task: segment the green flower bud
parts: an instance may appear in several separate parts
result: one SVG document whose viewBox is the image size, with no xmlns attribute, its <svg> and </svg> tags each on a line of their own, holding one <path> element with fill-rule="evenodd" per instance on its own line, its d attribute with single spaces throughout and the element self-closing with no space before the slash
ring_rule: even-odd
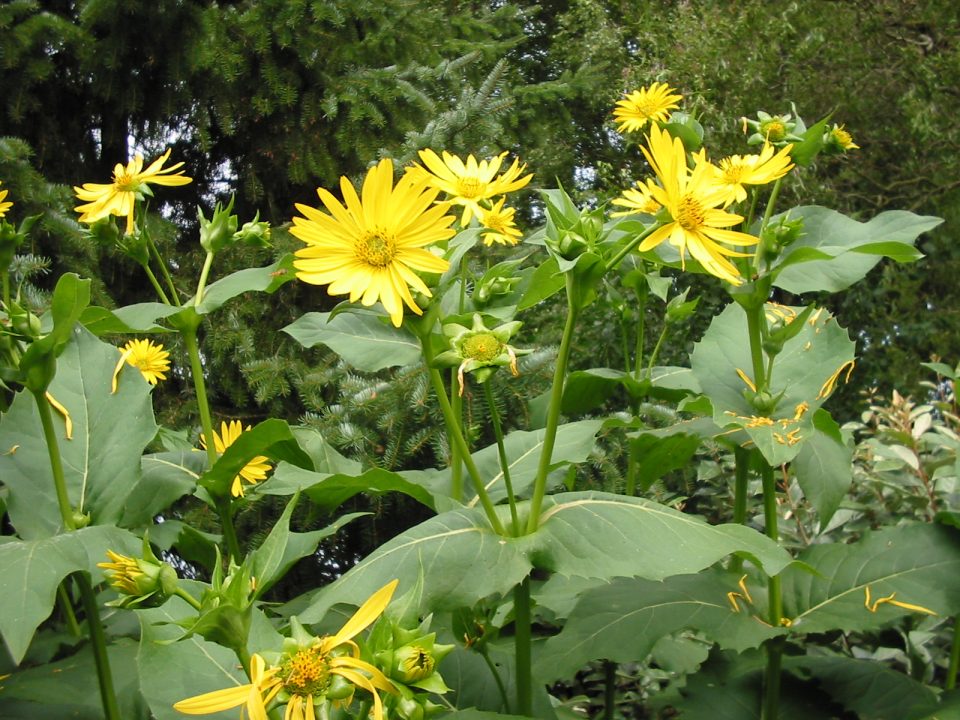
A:
<svg viewBox="0 0 960 720">
<path fill-rule="evenodd" d="M 200 245 L 209 253 L 216 253 L 234 239 L 238 224 L 238 218 L 232 212 L 235 199 L 232 195 L 230 201 L 224 209 L 218 201 L 215 207 L 212 217 L 208 220 L 203 214 L 202 210 L 198 208 L 198 216 L 200 224 Z"/>
<path fill-rule="evenodd" d="M 269 247 L 271 231 L 268 222 L 258 221 L 259 215 L 258 211 L 254 219 L 244 224 L 233 236 L 233 240 L 247 245 L 259 247 Z"/>
</svg>

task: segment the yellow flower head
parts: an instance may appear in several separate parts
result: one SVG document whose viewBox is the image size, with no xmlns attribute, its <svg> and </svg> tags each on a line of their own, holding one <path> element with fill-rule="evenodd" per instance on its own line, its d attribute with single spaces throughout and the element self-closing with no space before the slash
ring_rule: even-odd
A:
<svg viewBox="0 0 960 720">
<path fill-rule="evenodd" d="M 336 678 L 344 679 L 348 684 L 366 691 L 373 697 L 373 719 L 384 720 L 383 706 L 378 691 L 396 693 L 397 689 L 378 668 L 361 659 L 359 649 L 353 638 L 375 621 L 388 605 L 399 581 L 394 580 L 372 595 L 334 636 L 307 637 L 299 624 L 292 618 L 291 623 L 298 638 L 288 639 L 277 663 L 268 668 L 260 654 L 251 657 L 251 683 L 190 698 L 176 703 L 173 709 L 191 715 L 211 714 L 243 705 L 252 720 L 267 720 L 266 707 L 274 697 L 286 703 L 285 720 L 312 720 L 316 719 L 315 704 L 329 702 L 327 694 Z M 349 703 L 353 691 L 348 691 L 345 699 L 340 692 L 337 696 Z"/>
<path fill-rule="evenodd" d="M 777 152 L 770 143 L 765 143 L 760 153 L 756 155 L 735 155 L 722 159 L 716 171 L 716 182 L 725 189 L 728 194 L 726 204 L 744 201 L 747 197 L 747 192 L 743 185 L 760 185 L 772 182 L 782 177 L 794 167 L 790 157 L 790 151 L 793 147 L 790 143 Z"/>
<path fill-rule="evenodd" d="M 455 218 L 446 214 L 448 206 L 444 203 L 433 205 L 439 190 L 426 187 L 426 181 L 403 177 L 394 188 L 392 161 L 386 158 L 368 171 L 359 197 L 349 178 L 341 177 L 340 186 L 344 200 L 343 204 L 324 188 L 317 188 L 318 195 L 330 214 L 302 204 L 295 206 L 305 217 L 293 217 L 292 234 L 308 245 L 296 252 L 297 277 L 308 283 L 327 286 L 330 295 L 348 294 L 350 302 L 360 301 L 368 307 L 379 300 L 397 327 L 402 324 L 404 304 L 417 314 L 423 314 L 411 295 L 410 288 L 430 297 L 430 290 L 416 272 L 443 273 L 450 263 L 425 249 L 428 245 L 448 239 L 455 234 L 450 227 Z"/>
<path fill-rule="evenodd" d="M 523 235 L 514 223 L 515 208 L 503 208 L 505 197 L 494 203 L 491 209 L 482 208 L 480 216 L 484 229 L 481 233 L 486 246 L 490 246 L 495 242 L 502 245 L 516 245 Z"/>
<path fill-rule="evenodd" d="M 14 204 L 10 201 L 5 200 L 8 194 L 8 190 L 0 190 L 0 218 L 5 217 L 6 213 Z"/>
<path fill-rule="evenodd" d="M 828 146 L 844 152 L 854 149 L 859 149 L 858 145 L 854 143 L 851 134 L 843 128 L 846 126 L 842 125 L 834 125 L 827 134 L 826 143 Z"/>
<path fill-rule="evenodd" d="M 149 340 L 134 339 L 126 343 L 121 349 L 121 356 L 114 371 L 112 383 L 112 393 L 117 391 L 119 374 L 125 363 L 139 369 L 145 380 L 152 385 L 156 385 L 158 381 L 167 379 L 166 373 L 170 370 L 169 352 L 165 351 L 162 345 L 153 343 Z"/>
<path fill-rule="evenodd" d="M 112 184 L 85 183 L 82 187 L 74 187 L 74 191 L 78 199 L 87 203 L 74 208 L 81 214 L 79 222 L 91 224 L 110 215 L 127 218 L 125 233 L 130 234 L 134 231 L 134 209 L 137 200 L 152 194 L 148 185 L 180 186 L 190 183 L 192 179 L 177 171 L 184 163 L 177 163 L 167 168 L 162 167 L 171 154 L 169 149 L 144 170 L 143 167 L 144 157 L 138 153 L 125 167 L 118 163 L 114 168 Z"/>
<path fill-rule="evenodd" d="M 265 479 L 271 467 L 266 456 L 255 456 L 243 467 L 233 481 L 230 494 L 235 497 L 244 497 L 244 482 L 253 485 Z M 238 439 L 243 432 L 250 429 L 250 427 L 244 428 L 239 420 L 234 420 L 229 423 L 221 421 L 221 430 L 219 435 L 214 429 L 213 433 L 216 452 L 221 454 Z M 206 439 L 202 433 L 200 439 L 201 446 L 206 449 Z"/>
<path fill-rule="evenodd" d="M 714 181 L 715 168 L 700 156 L 692 171 L 687 168 L 685 151 L 681 141 L 653 125 L 648 138 L 648 147 L 642 150 L 661 184 L 648 183 L 648 188 L 652 197 L 668 212 L 671 220 L 663 224 L 641 243 L 638 250 L 644 252 L 655 247 L 665 240 L 679 249 L 682 264 L 688 251 L 709 273 L 733 284 L 740 284 L 742 280 L 736 267 L 729 261 L 727 257 L 749 255 L 728 248 L 723 245 L 748 246 L 758 243 L 757 237 L 727 229 L 741 222 L 743 217 L 718 209 L 726 200 L 727 192 Z"/>
<path fill-rule="evenodd" d="M 617 102 L 613 113 L 614 119 L 618 124 L 617 130 L 631 132 L 640 130 L 649 122 L 659 122 L 668 118 L 670 112 L 677 107 L 682 97 L 665 83 L 656 82 L 648 87 L 629 93 L 624 99 Z"/>
<path fill-rule="evenodd" d="M 661 208 L 660 203 L 655 200 L 650 189 L 654 185 L 653 181 L 648 180 L 644 183 L 637 181 L 634 188 L 629 188 L 623 191 L 622 196 L 612 200 L 612 204 L 628 208 L 627 210 L 614 212 L 610 216 L 617 217 L 640 213 L 655 215 Z"/>
<path fill-rule="evenodd" d="M 515 159 L 510 167 L 501 175 L 497 176 L 507 152 L 488 160 L 477 161 L 472 154 L 468 155 L 466 163 L 456 156 L 443 150 L 441 159 L 432 149 L 420 150 L 419 155 L 425 166 L 415 165 L 407 170 L 409 176 L 426 179 L 430 186 L 447 193 L 450 202 L 463 207 L 460 222 L 464 228 L 474 215 L 483 218 L 483 209 L 479 202 L 523 188 L 531 181 L 533 174 L 520 177 L 527 167 Z"/>
</svg>

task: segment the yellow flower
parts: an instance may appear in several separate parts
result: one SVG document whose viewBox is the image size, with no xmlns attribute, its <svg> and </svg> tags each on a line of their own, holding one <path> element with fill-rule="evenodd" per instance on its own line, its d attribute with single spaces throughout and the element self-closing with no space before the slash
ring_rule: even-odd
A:
<svg viewBox="0 0 960 720">
<path fill-rule="evenodd" d="M 516 245 L 523 235 L 516 226 L 514 222 L 515 208 L 503 208 L 505 197 L 495 203 L 489 210 L 485 208 L 481 209 L 481 219 L 484 229 L 481 233 L 486 246 L 490 246 L 495 242 L 502 245 Z"/>
<path fill-rule="evenodd" d="M 309 245 L 296 252 L 297 278 L 312 284 L 327 286 L 330 295 L 349 294 L 349 301 L 369 306 L 379 300 L 397 327 L 402 324 L 404 304 L 417 314 L 423 314 L 411 295 L 410 288 L 430 297 L 430 290 L 416 272 L 443 273 L 450 264 L 424 248 L 428 245 L 448 239 L 455 234 L 450 227 L 455 218 L 446 214 L 447 204 L 432 205 L 439 190 L 427 188 L 426 181 L 403 177 L 394 188 L 392 161 L 385 159 L 367 173 L 359 198 L 350 180 L 342 176 L 340 184 L 345 205 L 340 203 L 328 190 L 317 188 L 318 195 L 330 214 L 302 204 L 295 205 L 306 218 L 294 217 L 291 233 Z"/>
<path fill-rule="evenodd" d="M 137 339 L 127 342 L 121 349 L 121 356 L 114 370 L 112 381 L 112 393 L 116 393 L 118 385 L 118 376 L 125 363 L 139 369 L 145 380 L 152 385 L 156 385 L 158 381 L 167 379 L 166 372 L 170 370 L 169 352 L 165 351 L 162 345 L 153 343 L 149 340 L 142 340 Z"/>
<path fill-rule="evenodd" d="M 827 145 L 831 146 L 844 152 L 854 149 L 859 149 L 859 146 L 853 142 L 851 134 L 843 128 L 846 126 L 842 125 L 834 125 L 829 132 L 827 136 Z"/>
<path fill-rule="evenodd" d="M 670 111 L 676 108 L 682 96 L 675 94 L 675 90 L 664 83 L 655 82 L 648 87 L 629 93 L 626 98 L 617 102 L 613 113 L 614 119 L 618 124 L 618 132 L 626 131 L 631 132 L 641 130 L 650 121 L 656 122 L 665 120 L 668 116 Z"/>
<path fill-rule="evenodd" d="M 744 201 L 748 196 L 744 185 L 760 185 L 772 182 L 782 177 L 794 167 L 790 157 L 791 144 L 786 145 L 778 153 L 770 143 L 766 143 L 758 155 L 735 155 L 722 159 L 716 171 L 716 180 L 728 193 L 726 204 Z"/>
<path fill-rule="evenodd" d="M 621 197 L 612 200 L 612 204 L 629 208 L 624 211 L 613 212 L 610 216 L 617 217 L 640 213 L 655 215 L 661 208 L 660 203 L 655 200 L 650 189 L 654 184 L 649 179 L 646 183 L 636 182 L 635 187 L 624 190 Z"/>
<path fill-rule="evenodd" d="M 375 621 L 388 605 L 399 582 L 395 579 L 372 595 L 335 635 L 285 640 L 285 649 L 276 664 L 267 669 L 260 655 L 253 655 L 251 661 L 251 684 L 217 691 L 184 700 L 174 704 L 174 710 L 191 715 L 210 714 L 244 705 L 252 720 L 266 720 L 266 705 L 276 697 L 286 703 L 285 720 L 312 720 L 316 718 L 315 703 L 328 702 L 327 694 L 336 676 L 370 693 L 373 699 L 373 715 L 375 720 L 383 720 L 383 706 L 378 691 L 396 693 L 396 688 L 379 669 L 360 659 L 359 649 L 353 638 Z M 338 692 L 339 699 L 349 701 L 352 691 L 345 698 Z M 295 630 L 302 630 L 297 622 L 291 622 Z"/>
<path fill-rule="evenodd" d="M 6 213 L 14 204 L 10 201 L 5 201 L 8 194 L 8 190 L 0 190 L 0 218 L 3 218 L 6 214 Z"/>
<path fill-rule="evenodd" d="M 169 149 L 143 171 L 143 156 L 139 154 L 125 166 L 119 163 L 114 167 L 113 182 L 109 184 L 86 183 L 81 187 L 74 187 L 74 191 L 78 199 L 87 202 L 74 208 L 81 214 L 79 222 L 91 224 L 110 215 L 127 218 L 125 233 L 132 234 L 134 227 L 134 209 L 136 200 L 152 194 L 149 185 L 179 186 L 190 183 L 192 179 L 177 171 L 184 163 L 177 163 L 167 168 L 162 167 L 171 154 Z"/>
<path fill-rule="evenodd" d="M 468 155 L 466 163 L 456 156 L 443 150 L 441 159 L 433 150 L 427 149 L 418 153 L 426 168 L 416 165 L 407 170 L 412 177 L 425 178 L 430 186 L 447 193 L 450 202 L 463 206 L 460 222 L 464 228 L 475 215 L 482 218 L 484 212 L 479 202 L 523 188 L 531 181 L 532 174 L 520 177 L 527 167 L 515 159 L 510 167 L 501 175 L 497 174 L 507 153 L 503 153 L 489 160 L 477 161 L 472 154 Z"/>
<path fill-rule="evenodd" d="M 743 257 L 748 255 L 725 247 L 719 243 L 738 246 L 754 245 L 758 242 L 756 237 L 743 233 L 726 229 L 741 222 L 743 217 L 717 209 L 725 202 L 726 192 L 714 183 L 715 168 L 700 157 L 691 171 L 687 169 L 685 152 L 682 142 L 653 125 L 648 140 L 649 149 L 641 148 L 661 184 L 648 184 L 652 197 L 669 213 L 671 220 L 663 224 L 641 243 L 638 250 L 642 252 L 648 251 L 666 240 L 678 249 L 683 263 L 687 252 L 702 265 L 707 272 L 733 284 L 740 284 L 742 280 L 737 269 L 727 258 L 732 256 Z"/>
<path fill-rule="evenodd" d="M 240 471 L 233 481 L 230 494 L 235 497 L 244 497 L 243 481 L 253 485 L 265 479 L 271 467 L 266 456 L 254 456 Z M 244 428 L 239 420 L 233 420 L 228 425 L 225 421 L 221 423 L 221 433 L 213 432 L 215 449 L 220 455 L 238 439 L 243 432 L 251 427 Z M 201 446 L 206 450 L 206 439 L 202 433 L 200 439 Z"/>
</svg>

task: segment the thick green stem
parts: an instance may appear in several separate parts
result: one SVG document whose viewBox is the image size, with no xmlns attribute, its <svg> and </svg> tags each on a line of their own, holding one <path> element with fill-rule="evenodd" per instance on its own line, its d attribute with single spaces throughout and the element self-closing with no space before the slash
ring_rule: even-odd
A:
<svg viewBox="0 0 960 720">
<path fill-rule="evenodd" d="M 532 717 L 532 679 L 531 644 L 532 640 L 531 623 L 531 613 L 530 580 L 527 578 L 514 588 L 515 648 L 515 670 L 517 705 L 515 709 L 516 713 L 523 716 Z"/>
<path fill-rule="evenodd" d="M 165 304 L 170 305 L 171 303 L 155 275 L 147 263 L 145 261 L 142 266 L 147 276 L 155 290 L 159 299 Z"/>
<path fill-rule="evenodd" d="M 194 307 L 198 307 L 201 303 L 209 272 L 211 268 L 214 257 L 214 252 L 207 252 L 205 260 L 198 283 L 194 301 Z"/>
<path fill-rule="evenodd" d="M 194 384 L 204 441 L 208 458 L 208 467 L 212 468 L 217 461 L 218 456 L 214 439 L 214 432 L 197 340 L 196 328 L 190 327 L 181 332 L 190 359 L 192 380 Z M 232 517 L 229 497 L 215 499 L 215 505 L 221 522 L 228 553 L 239 563 L 242 557 Z M 213 256 L 208 253 L 208 258 Z"/>
<path fill-rule="evenodd" d="M 768 389 L 765 368 L 763 358 L 762 340 L 763 328 L 765 321 L 763 306 L 751 308 L 746 311 L 753 373 L 753 381 L 758 392 L 762 392 Z"/>
<path fill-rule="evenodd" d="M 501 676 L 495 665 L 489 656 L 488 649 L 484 648 L 479 651 L 490 671 L 494 679 L 503 703 L 503 709 L 504 713 L 510 713 L 510 704 L 506 689 Z"/>
<path fill-rule="evenodd" d="M 85 572 L 77 572 L 75 577 L 85 611 L 98 678 L 101 699 L 106 720 L 122 720 L 115 694 L 106 645 L 106 640 L 95 595 L 89 579 L 89 575 Z"/>
<path fill-rule="evenodd" d="M 764 705 L 763 720 L 774 720 L 778 718 L 782 648 L 782 644 L 778 638 L 766 643 L 767 663 L 765 678 Z M 765 463 L 761 470 L 766 535 L 775 542 L 779 541 L 776 487 L 773 468 Z M 782 601 L 780 576 L 773 576 L 768 579 L 768 623 L 774 627 L 780 627 L 782 616 Z"/>
<path fill-rule="evenodd" d="M 76 526 L 73 517 L 73 510 L 69 501 L 61 456 L 59 450 L 59 444 L 54 426 L 49 402 L 44 391 L 34 393 L 37 405 L 49 457 L 58 505 L 63 525 L 65 531 L 75 530 Z"/>
<path fill-rule="evenodd" d="M 463 492 L 463 464 L 459 448 L 455 445 L 451 445 L 450 452 L 451 458 L 450 462 L 451 472 L 451 486 L 450 495 L 458 502 L 462 502 Z M 462 398 L 459 392 L 459 381 L 456 368 L 452 368 L 450 374 L 450 400 L 452 412 L 455 421 L 462 432 L 463 426 L 463 409 Z"/>
<path fill-rule="evenodd" d="M 747 495 L 749 476 L 750 451 L 739 446 L 734 450 L 735 464 L 735 481 L 733 515 L 733 522 L 739 524 L 745 524 L 747 511 Z M 733 556 L 730 561 L 729 569 L 733 572 L 741 573 L 743 565 L 743 558 L 739 556 Z"/>
<path fill-rule="evenodd" d="M 64 615 L 65 620 L 69 633 L 75 637 L 80 637 L 82 633 L 74 611 L 72 601 L 66 586 L 67 579 L 57 587 L 58 602 Z"/>
<path fill-rule="evenodd" d="M 438 370 L 430 368 L 428 372 L 444 418 L 448 435 L 460 452 L 462 460 L 474 485 L 474 489 L 492 527 L 498 535 L 506 536 L 505 530 L 496 513 L 492 502 L 484 486 L 483 480 L 470 453 L 461 429 L 455 418 L 448 398 L 443 380 Z"/>
<path fill-rule="evenodd" d="M 152 239 L 148 237 L 148 246 L 151 254 L 161 269 L 161 272 L 170 291 L 172 300 L 174 305 L 179 307 L 181 304 L 177 290 L 172 278 L 166 265 L 155 244 Z"/>
<path fill-rule="evenodd" d="M 512 531 L 515 535 L 520 529 L 515 497 L 511 479 L 509 462 L 505 450 L 503 433 L 498 410 L 492 393 L 490 380 L 483 384 L 486 401 L 488 406 L 498 448 L 498 454 L 510 509 L 512 524 Z"/>
<path fill-rule="evenodd" d="M 607 660 L 603 661 L 604 677 L 604 720 L 614 720 L 616 712 L 616 681 L 617 663 Z"/>
<path fill-rule="evenodd" d="M 955 689 L 958 671 L 960 667 L 960 616 L 955 616 L 954 621 L 954 630 L 949 665 L 945 685 L 945 690 L 950 690 Z"/>
<path fill-rule="evenodd" d="M 567 315 L 557 359 L 550 396 L 543 442 L 537 472 L 534 483 L 526 529 L 527 534 L 535 532 L 539 524 L 540 511 L 546 490 L 547 477 L 552 460 L 552 454 L 559 422 L 562 397 L 571 347 L 574 329 L 578 313 L 576 305 L 572 301 L 575 281 L 572 274 L 568 272 L 566 279 L 568 306 Z"/>
</svg>

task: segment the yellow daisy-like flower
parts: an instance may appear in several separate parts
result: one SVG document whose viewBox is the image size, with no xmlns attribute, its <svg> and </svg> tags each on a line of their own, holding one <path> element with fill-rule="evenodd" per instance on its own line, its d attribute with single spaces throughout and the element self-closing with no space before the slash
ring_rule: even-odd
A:
<svg viewBox="0 0 960 720">
<path fill-rule="evenodd" d="M 505 198 L 501 198 L 489 209 L 482 208 L 481 219 L 484 229 L 481 233 L 485 246 L 490 246 L 495 242 L 502 245 L 516 245 L 523 235 L 514 223 L 515 208 L 503 208 Z"/>
<path fill-rule="evenodd" d="M 727 258 L 733 256 L 743 257 L 748 255 L 725 247 L 719 243 L 737 246 L 755 245 L 758 241 L 756 237 L 744 233 L 725 229 L 742 222 L 743 217 L 717 209 L 726 201 L 727 191 L 715 184 L 714 175 L 716 169 L 700 156 L 692 171 L 687 168 L 685 150 L 680 139 L 674 138 L 654 125 L 648 138 L 648 148 L 641 148 L 660 181 L 660 185 L 649 183 L 648 188 L 653 198 L 669 213 L 671 220 L 658 228 L 640 244 L 638 250 L 642 252 L 652 249 L 665 240 L 679 249 L 682 264 L 688 251 L 709 273 L 733 284 L 740 284 L 742 280 L 737 269 Z"/>
<path fill-rule="evenodd" d="M 683 96 L 676 94 L 675 90 L 664 83 L 655 82 L 648 87 L 629 93 L 624 99 L 617 102 L 613 114 L 614 119 L 618 124 L 617 130 L 631 132 L 641 130 L 648 122 L 658 122 L 667 119 L 670 112 L 677 107 Z"/>
<path fill-rule="evenodd" d="M 828 138 L 831 143 L 836 145 L 844 151 L 848 151 L 852 149 L 859 149 L 859 146 L 853 142 L 852 135 L 844 129 L 845 125 L 836 125 L 830 130 Z"/>
<path fill-rule="evenodd" d="M 243 467 L 233 481 L 231 491 L 232 497 L 244 497 L 244 482 L 252 485 L 266 479 L 268 471 L 272 468 L 266 456 L 255 456 Z M 221 422 L 221 430 L 219 434 L 214 430 L 213 432 L 215 449 L 218 454 L 224 453 L 228 447 L 234 443 L 245 430 L 250 430 L 249 426 L 245 428 L 239 420 L 233 420 L 228 425 L 226 421 Z M 200 439 L 201 446 L 206 449 L 206 439 L 202 433 Z"/>
<path fill-rule="evenodd" d="M 456 156 L 443 150 L 441 159 L 432 149 L 418 151 L 425 166 L 415 165 L 407 171 L 414 177 L 425 178 L 431 187 L 437 188 L 449 196 L 449 201 L 463 207 L 460 222 L 464 228 L 475 215 L 482 218 L 484 212 L 479 202 L 523 188 L 531 181 L 533 174 L 520 177 L 527 167 L 515 159 L 510 167 L 501 175 L 497 176 L 507 152 L 502 153 L 490 160 L 477 161 L 472 154 L 468 155 L 466 163 Z"/>
<path fill-rule="evenodd" d="M 611 200 L 612 204 L 628 208 L 627 210 L 610 213 L 612 217 L 617 217 L 640 213 L 655 215 L 662 207 L 654 197 L 650 188 L 655 185 L 651 180 L 644 182 L 637 181 L 634 188 L 630 188 L 623 191 L 622 196 Z"/>
<path fill-rule="evenodd" d="M 426 182 L 406 176 L 393 186 L 393 162 L 385 158 L 367 172 L 360 197 L 347 177 L 341 177 L 340 186 L 344 201 L 343 205 L 327 190 L 318 187 L 318 195 L 330 214 L 302 204 L 295 206 L 306 218 L 294 217 L 291 233 L 309 246 L 296 251 L 297 278 L 312 284 L 327 286 L 330 295 L 349 294 L 349 301 L 369 306 L 380 300 L 396 328 L 402 324 L 404 304 L 417 314 L 423 314 L 411 295 L 410 288 L 431 297 L 430 290 L 416 272 L 443 273 L 449 266 L 449 262 L 433 254 L 424 247 L 451 238 L 455 232 L 449 227 L 456 218 L 446 214 L 448 207 L 445 203 L 433 204 L 439 190 L 426 187 Z"/>
<path fill-rule="evenodd" d="M 13 205 L 12 201 L 5 201 L 8 194 L 8 190 L 0 190 L 0 218 L 4 218 L 7 212 Z"/>
<path fill-rule="evenodd" d="M 78 199 L 87 203 L 74 208 L 81 214 L 79 222 L 91 224 L 110 215 L 127 218 L 125 233 L 130 234 L 134 231 L 134 209 L 137 200 L 152 194 L 148 185 L 180 186 L 192 182 L 192 178 L 184 176 L 181 172 L 176 172 L 184 163 L 177 163 L 167 168 L 162 167 L 171 154 L 169 149 L 144 170 L 143 168 L 144 158 L 139 154 L 125 166 L 119 163 L 114 167 L 113 182 L 109 184 L 86 183 L 81 187 L 74 187 L 74 191 Z"/>
<path fill-rule="evenodd" d="M 126 343 L 121 349 L 121 356 L 114 370 L 112 381 L 112 394 L 117 392 L 119 374 L 125 363 L 137 368 L 148 383 L 155 386 L 158 381 L 167 379 L 166 373 L 170 370 L 169 352 L 165 351 L 162 345 L 153 343 L 149 340 L 134 339 Z"/>
<path fill-rule="evenodd" d="M 379 669 L 360 659 L 359 649 L 353 638 L 375 621 L 388 605 L 399 582 L 395 579 L 372 595 L 335 635 L 311 638 L 308 642 L 295 644 L 281 656 L 276 665 L 266 668 L 264 660 L 257 654 L 251 657 L 251 683 L 190 698 L 176 703 L 173 708 L 182 713 L 192 715 L 210 714 L 244 705 L 251 720 L 266 720 L 266 706 L 274 697 L 286 702 L 285 720 L 316 720 L 315 704 L 328 702 L 327 694 L 335 675 L 370 693 L 373 699 L 373 720 L 384 720 L 383 707 L 378 691 L 396 693 L 396 688 Z"/>
<path fill-rule="evenodd" d="M 760 185 L 772 182 L 784 176 L 794 167 L 789 154 L 793 146 L 789 144 L 778 151 L 769 143 L 765 143 L 760 153 L 756 155 L 734 155 L 720 160 L 716 175 L 716 182 L 728 192 L 727 204 L 745 201 L 749 195 L 743 185 Z"/>
</svg>

